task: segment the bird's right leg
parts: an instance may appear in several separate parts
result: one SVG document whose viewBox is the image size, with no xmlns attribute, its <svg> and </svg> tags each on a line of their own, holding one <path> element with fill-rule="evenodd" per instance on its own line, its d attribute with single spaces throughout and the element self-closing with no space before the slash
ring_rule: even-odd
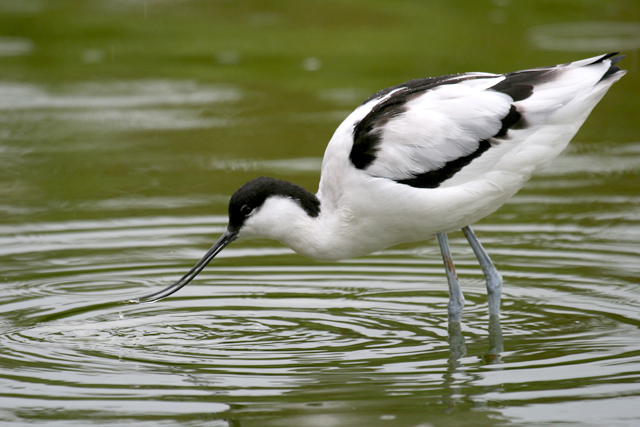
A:
<svg viewBox="0 0 640 427">
<path fill-rule="evenodd" d="M 444 263 L 449 287 L 449 295 L 448 312 L 449 322 L 460 322 L 465 301 L 455 270 L 446 233 L 442 232 L 437 234 L 439 244 Z"/>
<path fill-rule="evenodd" d="M 470 226 L 465 226 L 462 230 L 477 258 L 484 273 L 486 280 L 486 285 L 488 297 L 489 311 L 490 316 L 499 316 L 500 310 L 501 292 L 503 280 L 502 277 L 481 244 Z"/>
</svg>

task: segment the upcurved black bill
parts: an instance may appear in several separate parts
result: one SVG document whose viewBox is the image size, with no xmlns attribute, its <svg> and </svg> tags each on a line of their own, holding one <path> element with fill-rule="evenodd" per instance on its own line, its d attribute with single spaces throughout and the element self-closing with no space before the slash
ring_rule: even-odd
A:
<svg viewBox="0 0 640 427">
<path fill-rule="evenodd" d="M 232 242 L 237 239 L 238 232 L 227 230 L 201 259 L 196 264 L 192 269 L 176 282 L 162 290 L 152 294 L 144 296 L 140 298 L 121 301 L 121 303 L 152 303 L 168 297 L 182 288 L 195 278 L 219 252 Z"/>
</svg>

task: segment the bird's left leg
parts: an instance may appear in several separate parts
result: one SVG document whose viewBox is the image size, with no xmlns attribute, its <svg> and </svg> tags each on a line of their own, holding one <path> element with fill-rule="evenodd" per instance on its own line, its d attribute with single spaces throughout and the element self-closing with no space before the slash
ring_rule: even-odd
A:
<svg viewBox="0 0 640 427">
<path fill-rule="evenodd" d="M 449 292 L 448 315 L 450 323 L 454 322 L 458 323 L 460 322 L 465 300 L 455 271 L 455 267 L 453 261 L 450 251 L 448 240 L 446 233 L 440 231 L 437 236 L 446 271 L 449 288 Z"/>
<path fill-rule="evenodd" d="M 503 280 L 500 274 L 484 249 L 470 226 L 465 226 L 462 230 L 477 258 L 485 276 L 489 307 L 489 312 L 490 316 L 498 316 L 500 312 L 500 308 L 501 292 Z"/>
</svg>

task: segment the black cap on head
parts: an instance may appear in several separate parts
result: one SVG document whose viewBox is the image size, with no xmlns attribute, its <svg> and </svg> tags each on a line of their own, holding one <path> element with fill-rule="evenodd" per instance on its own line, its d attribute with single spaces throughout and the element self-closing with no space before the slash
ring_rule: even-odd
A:
<svg viewBox="0 0 640 427">
<path fill-rule="evenodd" d="M 241 229 L 245 222 L 247 217 L 251 215 L 255 210 L 260 208 L 269 197 L 274 196 L 289 198 L 296 201 L 307 214 L 311 217 L 317 217 L 320 212 L 320 202 L 316 196 L 300 186 L 289 182 L 268 177 L 259 177 L 248 182 L 238 189 L 233 195 L 230 200 L 229 207 L 229 230 L 236 231 Z"/>
</svg>

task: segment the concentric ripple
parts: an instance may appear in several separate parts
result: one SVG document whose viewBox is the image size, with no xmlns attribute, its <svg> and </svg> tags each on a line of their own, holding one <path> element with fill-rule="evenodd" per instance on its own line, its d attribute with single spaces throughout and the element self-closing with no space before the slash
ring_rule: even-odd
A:
<svg viewBox="0 0 640 427">
<path fill-rule="evenodd" d="M 402 419 L 394 396 L 403 396 L 402 405 L 427 405 L 427 412 L 440 413 L 463 407 L 481 408 L 491 417 L 519 419 L 528 405 L 555 405 L 581 409 L 575 402 L 591 398 L 593 408 L 603 408 L 622 393 L 633 400 L 640 394 L 640 310 L 636 236 L 640 234 L 638 200 L 618 200 L 618 226 L 598 224 L 599 212 L 583 218 L 592 225 L 562 223 L 563 210 L 543 223 L 504 221 L 520 204 L 517 198 L 496 221 L 476 228 L 504 275 L 503 315 L 499 323 L 488 318 L 482 275 L 462 235 L 451 234 L 452 248 L 467 300 L 461 329 L 446 323 L 447 290 L 438 250 L 432 243 L 397 248 L 360 259 L 331 264 L 309 261 L 276 244 L 233 243 L 192 283 L 170 298 L 154 304 L 126 305 L 116 303 L 163 287 L 186 271 L 225 227 L 224 217 L 157 217 L 24 225 L 0 230 L 5 281 L 0 341 L 4 397 L 17 409 L 10 414 L 25 419 L 49 418 L 54 411 L 82 411 L 104 421 L 124 412 L 134 420 L 146 420 L 144 413 L 163 413 L 170 417 L 200 417 L 204 413 L 226 426 L 223 414 L 250 421 L 252 414 L 232 404 L 236 401 L 295 394 L 307 400 L 322 392 L 322 401 L 342 401 L 359 389 L 367 399 L 352 404 L 358 407 L 379 400 L 377 420 Z M 327 408 L 298 406 L 291 411 L 312 418 Z M 270 407 L 266 405 L 260 419 L 268 425 Z M 60 399 L 76 401 L 76 406 L 61 403 Z M 589 203 L 565 198 L 564 203 Z M 342 420 L 346 408 L 336 409 Z"/>
</svg>

